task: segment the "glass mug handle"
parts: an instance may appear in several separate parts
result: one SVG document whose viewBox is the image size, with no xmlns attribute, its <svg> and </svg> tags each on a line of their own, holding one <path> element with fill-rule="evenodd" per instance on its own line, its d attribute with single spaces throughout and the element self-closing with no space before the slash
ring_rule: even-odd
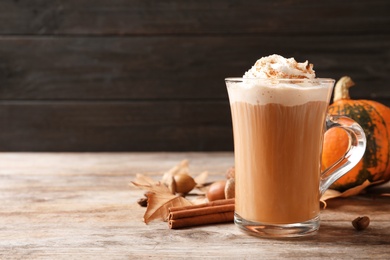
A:
<svg viewBox="0 0 390 260">
<path fill-rule="evenodd" d="M 326 122 L 326 131 L 332 128 L 336 127 L 345 130 L 348 135 L 349 139 L 349 144 L 348 148 L 346 152 L 341 158 L 328 168 L 324 170 L 321 174 L 320 185 L 320 195 L 323 195 L 324 193 L 330 186 L 333 183 L 345 174 L 355 166 L 360 160 L 364 154 L 366 147 L 366 137 L 364 131 L 358 123 L 348 117 L 335 115 L 327 115 Z"/>
</svg>

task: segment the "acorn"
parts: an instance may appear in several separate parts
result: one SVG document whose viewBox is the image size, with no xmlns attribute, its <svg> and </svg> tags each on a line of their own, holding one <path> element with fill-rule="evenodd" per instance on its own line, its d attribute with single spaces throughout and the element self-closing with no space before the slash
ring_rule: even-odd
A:
<svg viewBox="0 0 390 260">
<path fill-rule="evenodd" d="M 175 184 L 175 189 L 176 193 L 185 194 L 186 194 L 192 190 L 196 185 L 196 183 L 194 179 L 189 175 L 184 173 L 179 173 L 181 174 L 177 174 L 173 177 Z"/>
<path fill-rule="evenodd" d="M 206 194 L 206 196 L 209 201 L 213 201 L 218 200 L 225 199 L 225 190 L 226 180 L 221 180 L 219 181 L 213 182 L 210 186 Z"/>
</svg>

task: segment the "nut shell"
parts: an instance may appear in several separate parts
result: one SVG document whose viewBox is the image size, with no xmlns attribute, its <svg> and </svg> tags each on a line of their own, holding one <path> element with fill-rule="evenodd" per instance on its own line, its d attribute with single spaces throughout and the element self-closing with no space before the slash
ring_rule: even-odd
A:
<svg viewBox="0 0 390 260">
<path fill-rule="evenodd" d="M 194 179 L 189 175 L 184 173 L 180 173 L 182 174 L 178 174 L 173 177 L 175 182 L 175 189 L 176 193 L 186 194 L 192 190 L 196 185 L 196 183 Z"/>
<path fill-rule="evenodd" d="M 221 181 L 217 181 L 211 184 L 206 194 L 207 199 L 210 201 L 220 200 L 225 199 L 225 190 L 226 180 L 219 180 Z"/>
<path fill-rule="evenodd" d="M 225 197 L 226 199 L 230 199 L 235 198 L 235 178 L 231 178 L 227 180 L 226 183 L 224 193 L 225 191 Z"/>
<path fill-rule="evenodd" d="M 225 175 L 227 179 L 234 178 L 235 178 L 235 167 L 233 166 L 231 167 L 226 171 Z"/>
</svg>

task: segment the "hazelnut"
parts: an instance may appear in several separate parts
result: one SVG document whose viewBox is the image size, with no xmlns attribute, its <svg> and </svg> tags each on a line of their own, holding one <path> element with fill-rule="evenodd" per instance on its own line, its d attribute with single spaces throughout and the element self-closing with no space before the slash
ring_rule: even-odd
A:
<svg viewBox="0 0 390 260">
<path fill-rule="evenodd" d="M 227 180 L 226 183 L 224 191 L 225 193 L 225 198 L 228 199 L 235 198 L 235 178 L 231 178 Z"/>
<path fill-rule="evenodd" d="M 186 194 L 192 190 L 196 185 L 196 183 L 194 179 L 189 175 L 184 173 L 179 173 L 181 174 L 177 174 L 172 178 L 174 178 L 175 186 L 176 186 L 175 189 L 177 193 Z"/>
<path fill-rule="evenodd" d="M 358 217 L 352 221 L 352 224 L 355 229 L 359 231 L 366 229 L 369 225 L 370 221 L 369 217 L 365 216 L 361 217 Z"/>
<path fill-rule="evenodd" d="M 225 199 L 225 190 L 226 180 L 221 180 L 219 181 L 213 182 L 210 186 L 207 192 L 206 196 L 209 201 L 213 201 L 218 200 Z"/>
<path fill-rule="evenodd" d="M 231 167 L 227 170 L 225 175 L 227 179 L 234 178 L 235 178 L 235 167 L 233 166 Z"/>
</svg>

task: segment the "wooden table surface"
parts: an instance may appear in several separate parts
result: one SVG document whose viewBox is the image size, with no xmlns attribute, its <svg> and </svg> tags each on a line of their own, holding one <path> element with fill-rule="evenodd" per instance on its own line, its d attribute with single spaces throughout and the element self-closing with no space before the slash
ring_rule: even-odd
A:
<svg viewBox="0 0 390 260">
<path fill-rule="evenodd" d="M 346 259 L 363 258 L 390 259 L 390 197 L 369 195 L 327 201 L 329 206 L 321 212 L 322 223 L 320 230 L 315 236 L 291 239 L 265 239 L 254 237 L 242 233 L 232 223 L 175 230 L 170 230 L 165 222 L 156 221 L 146 225 L 141 221 L 145 208 L 140 207 L 135 201 L 143 195 L 143 191 L 129 185 L 137 173 L 147 173 L 158 181 L 163 172 L 175 165 L 183 159 L 190 159 L 190 174 L 195 174 L 205 170 L 210 172 L 209 180 L 223 179 L 225 170 L 233 165 L 233 153 L 0 153 L 0 259 L 145 259 L 206 258 L 239 259 L 300 258 L 316 259 L 321 258 Z M 364 215 L 370 216 L 371 223 L 368 229 L 358 232 L 351 225 L 352 219 Z M 376 192 L 389 192 L 390 185 L 386 185 Z"/>
</svg>

